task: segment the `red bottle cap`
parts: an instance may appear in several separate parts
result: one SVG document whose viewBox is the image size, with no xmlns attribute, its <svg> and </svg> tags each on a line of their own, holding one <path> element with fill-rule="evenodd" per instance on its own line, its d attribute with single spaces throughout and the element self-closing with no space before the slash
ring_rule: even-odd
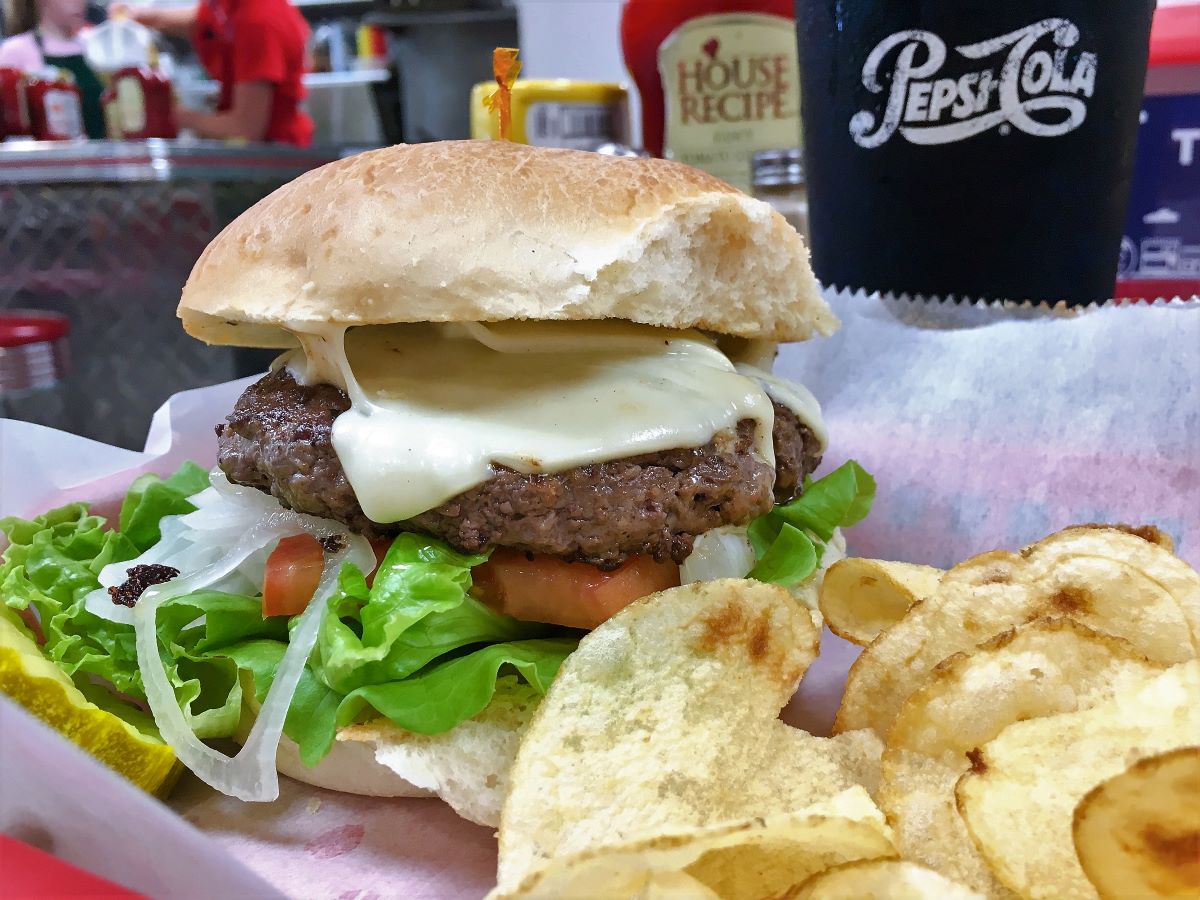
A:
<svg viewBox="0 0 1200 900">
<path fill-rule="evenodd" d="M 64 316 L 48 312 L 20 309 L 0 311 L 0 348 L 10 348 L 37 343 L 48 343 L 67 337 L 70 329 L 69 322 Z"/>
</svg>

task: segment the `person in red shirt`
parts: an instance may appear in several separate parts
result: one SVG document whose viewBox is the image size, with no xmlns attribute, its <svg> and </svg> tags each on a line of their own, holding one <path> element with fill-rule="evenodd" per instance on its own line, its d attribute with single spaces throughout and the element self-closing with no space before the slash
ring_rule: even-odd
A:
<svg viewBox="0 0 1200 900">
<path fill-rule="evenodd" d="M 189 36 L 202 64 L 221 87 L 215 111 L 179 107 L 177 111 L 178 124 L 203 138 L 277 142 L 307 147 L 312 141 L 313 123 L 300 107 L 305 94 L 302 78 L 305 69 L 309 28 L 302 16 L 287 0 L 201 0 L 196 7 L 181 9 L 156 9 L 115 4 L 111 12 L 119 10 L 144 25 L 164 32 Z"/>
</svg>

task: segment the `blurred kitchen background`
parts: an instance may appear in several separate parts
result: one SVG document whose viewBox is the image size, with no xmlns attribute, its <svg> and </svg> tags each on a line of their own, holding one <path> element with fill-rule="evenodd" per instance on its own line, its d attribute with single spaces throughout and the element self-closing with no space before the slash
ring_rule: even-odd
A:
<svg viewBox="0 0 1200 900">
<path fill-rule="evenodd" d="M 190 139 L 111 140 L 42 140 L 12 134 L 0 146 L 0 415 L 40 422 L 125 447 L 140 447 L 152 412 L 171 393 L 260 371 L 268 354 L 202 346 L 182 333 L 173 312 L 182 284 L 203 247 L 234 217 L 275 188 L 311 168 L 364 149 L 392 144 L 470 137 L 472 86 L 492 78 L 492 49 L 500 45 L 521 47 L 522 80 L 560 78 L 616 83 L 627 81 L 618 37 L 621 0 L 517 0 L 296 0 L 295 5 L 308 24 L 310 70 L 303 77 L 314 134 L 308 147 Z M 179 102 L 196 108 L 213 102 L 220 87 L 202 65 L 188 38 L 155 33 L 156 67 L 169 72 Z M 105 6 L 89 4 L 92 23 L 104 21 Z M 186 4 L 169 0 L 152 8 L 181 8 Z M 12 35 L 12 14 L 0 34 Z"/>
</svg>

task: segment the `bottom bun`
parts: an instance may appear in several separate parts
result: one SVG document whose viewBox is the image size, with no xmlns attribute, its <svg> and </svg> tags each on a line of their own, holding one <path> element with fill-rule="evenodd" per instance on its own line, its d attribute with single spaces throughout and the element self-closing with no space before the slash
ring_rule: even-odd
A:
<svg viewBox="0 0 1200 900">
<path fill-rule="evenodd" d="M 440 797 L 465 819 L 486 826 L 497 826 L 508 786 L 508 778 L 521 738 L 540 699 L 536 690 L 509 674 L 498 678 L 492 701 L 480 714 L 439 735 L 422 735 L 402 730 L 383 718 L 342 728 L 328 754 L 311 768 L 301 761 L 296 743 L 283 735 L 276 754 L 277 771 L 296 780 L 322 788 L 374 797 Z M 257 714 L 258 704 L 252 701 L 245 704 L 237 739 L 244 740 Z"/>
<path fill-rule="evenodd" d="M 432 791 L 417 787 L 394 771 L 376 761 L 373 744 L 367 743 L 344 743 L 336 740 L 329 752 L 314 766 L 308 766 L 301 760 L 298 745 L 286 735 L 281 735 L 276 755 L 276 767 L 279 773 L 301 782 L 325 789 L 367 796 L 384 797 L 430 797 L 435 795 Z M 244 743 L 255 721 L 260 705 L 252 696 L 243 700 L 243 713 L 233 740 Z"/>
<path fill-rule="evenodd" d="M 436 795 L 433 791 L 416 787 L 400 775 L 376 761 L 374 744 L 370 743 L 336 741 L 328 754 L 313 767 L 306 766 L 300 759 L 298 745 L 285 735 L 281 739 L 276 756 L 276 764 L 279 772 L 298 781 L 322 788 L 348 793 L 378 797 L 431 797 Z"/>
</svg>

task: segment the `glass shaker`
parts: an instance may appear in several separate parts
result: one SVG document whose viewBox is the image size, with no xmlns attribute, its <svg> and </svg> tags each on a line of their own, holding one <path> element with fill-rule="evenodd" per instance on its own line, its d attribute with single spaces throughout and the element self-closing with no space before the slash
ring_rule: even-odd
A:
<svg viewBox="0 0 1200 900">
<path fill-rule="evenodd" d="M 803 152 L 798 148 L 757 151 L 752 158 L 752 180 L 754 196 L 772 205 L 807 241 L 809 236 L 808 223 L 808 197 L 803 165 Z"/>
</svg>

